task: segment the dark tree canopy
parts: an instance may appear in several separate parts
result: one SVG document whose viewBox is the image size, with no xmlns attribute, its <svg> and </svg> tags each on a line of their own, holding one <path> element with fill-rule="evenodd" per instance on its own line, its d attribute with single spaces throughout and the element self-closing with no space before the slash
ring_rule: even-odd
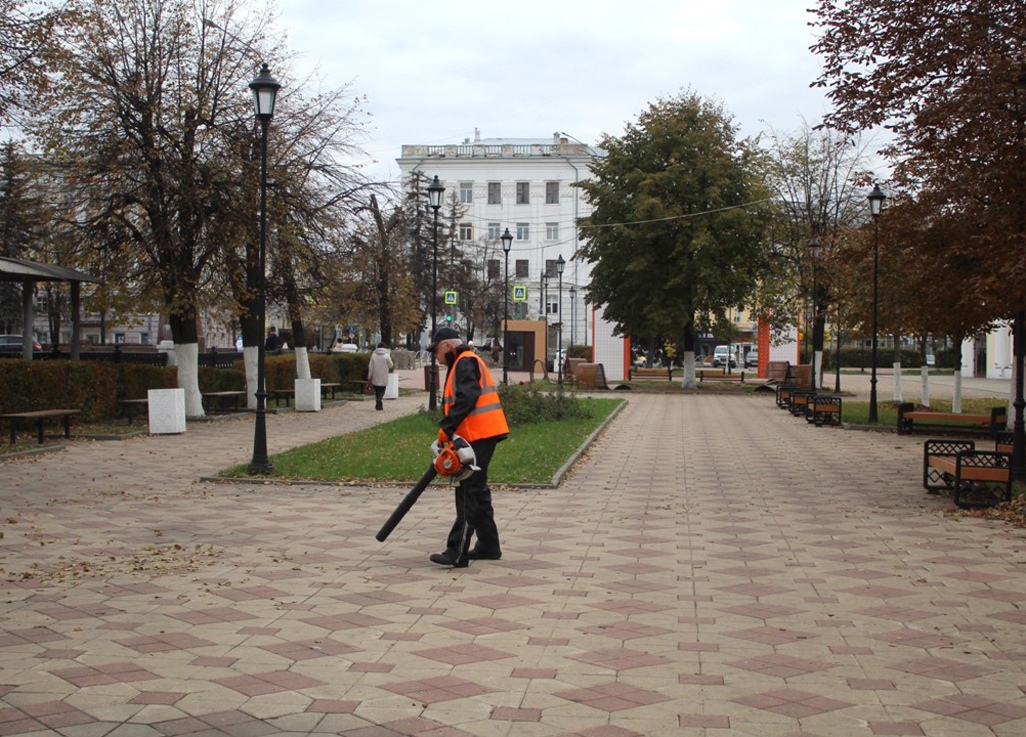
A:
<svg viewBox="0 0 1026 737">
<path fill-rule="evenodd" d="M 848 133 L 884 126 L 893 132 L 894 140 L 884 151 L 895 163 L 895 182 L 929 198 L 938 212 L 958 212 L 970 225 L 972 255 L 985 265 L 971 285 L 977 289 L 1003 291 L 1010 306 L 1026 302 L 1026 249 L 1022 248 L 1026 226 L 1026 3 L 1021 0 L 854 0 L 820 0 L 813 25 L 823 34 L 812 49 L 823 57 L 824 70 L 816 85 L 826 88 L 835 107 L 824 123 Z"/>
</svg>

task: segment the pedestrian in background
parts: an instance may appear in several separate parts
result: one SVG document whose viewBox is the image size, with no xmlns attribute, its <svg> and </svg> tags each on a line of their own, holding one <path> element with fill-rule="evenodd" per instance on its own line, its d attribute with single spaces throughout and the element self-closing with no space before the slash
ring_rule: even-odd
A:
<svg viewBox="0 0 1026 737">
<path fill-rule="evenodd" d="M 273 326 L 268 328 L 268 333 L 265 340 L 265 352 L 273 352 L 279 350 L 281 347 L 281 342 L 275 327 Z"/>
<path fill-rule="evenodd" d="M 383 410 L 383 397 L 388 384 L 389 374 L 394 370 L 394 364 L 389 351 L 385 343 L 381 341 L 371 356 L 368 371 L 368 382 L 372 385 L 375 395 L 375 410 Z"/>
</svg>

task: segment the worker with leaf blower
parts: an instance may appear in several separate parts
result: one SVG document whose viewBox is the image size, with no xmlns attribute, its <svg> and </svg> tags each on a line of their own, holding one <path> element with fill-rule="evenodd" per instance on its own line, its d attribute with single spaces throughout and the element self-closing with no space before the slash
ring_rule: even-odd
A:
<svg viewBox="0 0 1026 737">
<path fill-rule="evenodd" d="M 479 356 L 461 340 L 458 332 L 454 328 L 442 327 L 436 332 L 429 350 L 435 353 L 437 361 L 448 367 L 443 393 L 443 416 L 437 438 L 431 448 L 436 457 L 435 470 L 454 479 L 456 520 L 448 536 L 445 552 L 430 555 L 430 560 L 437 564 L 461 568 L 468 566 L 468 560 L 477 559 L 499 560 L 501 549 L 487 476 L 488 468 L 497 444 L 508 436 L 509 429 L 498 395 L 498 390 L 487 367 Z M 478 537 L 474 549 L 469 548 L 472 534 Z"/>
</svg>

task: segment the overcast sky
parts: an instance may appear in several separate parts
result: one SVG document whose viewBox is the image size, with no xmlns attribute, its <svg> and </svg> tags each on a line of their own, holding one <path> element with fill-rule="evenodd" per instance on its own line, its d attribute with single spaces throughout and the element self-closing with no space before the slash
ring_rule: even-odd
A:
<svg viewBox="0 0 1026 737">
<path fill-rule="evenodd" d="M 690 88 L 702 97 L 720 100 L 747 136 L 771 128 L 779 132 L 796 131 L 804 120 L 814 125 L 828 108 L 823 93 L 808 86 L 819 74 L 819 60 L 808 50 L 814 39 L 807 10 L 815 0 L 585 0 L 494 2 L 490 0 L 337 0 L 278 0 L 289 46 L 299 54 L 298 71 L 318 68 L 326 86 L 337 87 L 350 82 L 354 93 L 367 96 L 367 110 L 373 115 L 363 147 L 374 161 L 365 168 L 373 178 L 398 180 L 396 160 L 403 144 L 458 144 L 479 130 L 482 137 L 540 138 L 561 130 L 592 144 L 604 133 L 619 135 L 652 102 Z"/>
</svg>

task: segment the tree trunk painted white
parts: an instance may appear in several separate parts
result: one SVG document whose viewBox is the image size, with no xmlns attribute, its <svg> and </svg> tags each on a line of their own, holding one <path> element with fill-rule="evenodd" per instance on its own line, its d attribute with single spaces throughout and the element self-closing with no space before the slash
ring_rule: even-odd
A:
<svg viewBox="0 0 1026 737">
<path fill-rule="evenodd" d="M 954 374 L 952 406 L 952 411 L 959 414 L 962 410 L 961 406 L 962 392 L 962 379 L 961 372 L 956 370 Z"/>
<path fill-rule="evenodd" d="M 694 351 L 684 351 L 684 357 L 682 389 L 697 389 L 697 383 L 695 369 L 695 355 Z"/>
<path fill-rule="evenodd" d="M 921 367 L 921 404 L 925 407 L 930 407 L 929 380 L 929 368 L 925 365 Z"/>
<path fill-rule="evenodd" d="M 258 346 L 245 346 L 243 351 L 245 368 L 247 391 L 247 407 L 252 410 L 256 409 L 257 402 L 256 398 L 259 348 Z"/>
<path fill-rule="evenodd" d="M 312 378 L 310 368 L 308 350 L 306 347 L 295 347 L 296 378 L 302 380 L 308 380 Z"/>
<path fill-rule="evenodd" d="M 893 400 L 898 403 L 903 401 L 901 378 L 902 380 L 901 367 L 900 362 L 894 362 L 893 365 L 894 387 L 893 392 Z"/>
<path fill-rule="evenodd" d="M 185 398 L 186 418 L 202 418 L 205 414 L 202 403 L 202 398 L 198 381 L 198 362 L 199 348 L 198 343 L 175 344 L 178 363 L 177 374 L 178 387 L 184 390 Z"/>
<path fill-rule="evenodd" d="M 818 350 L 814 352 L 813 361 L 813 366 L 814 388 L 817 391 L 822 391 L 823 369 L 823 350 Z"/>
</svg>

